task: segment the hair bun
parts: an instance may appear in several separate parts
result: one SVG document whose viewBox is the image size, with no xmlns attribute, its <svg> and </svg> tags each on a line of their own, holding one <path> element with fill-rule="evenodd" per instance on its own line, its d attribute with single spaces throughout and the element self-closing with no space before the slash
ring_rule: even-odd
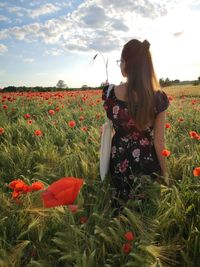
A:
<svg viewBox="0 0 200 267">
<path fill-rule="evenodd" d="M 148 50 L 150 46 L 150 43 L 145 39 L 142 43 L 144 48 Z"/>
</svg>

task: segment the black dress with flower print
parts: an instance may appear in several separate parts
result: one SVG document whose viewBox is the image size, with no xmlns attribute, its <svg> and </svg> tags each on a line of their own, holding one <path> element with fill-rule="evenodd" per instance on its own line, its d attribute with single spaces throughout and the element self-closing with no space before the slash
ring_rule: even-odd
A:
<svg viewBox="0 0 200 267">
<path fill-rule="evenodd" d="M 103 106 L 109 119 L 113 122 L 115 133 L 112 140 L 112 144 L 110 162 L 110 172 L 113 184 L 116 189 L 116 193 L 121 197 L 127 199 L 134 176 L 147 175 L 151 175 L 154 173 L 161 174 L 161 168 L 156 153 L 153 143 L 153 127 L 150 127 L 143 131 L 139 131 L 136 127 L 133 119 L 129 116 L 127 102 L 120 100 L 115 96 L 114 84 L 107 99 L 107 95 L 108 85 L 103 88 L 102 94 L 102 98 L 104 101 Z M 162 91 L 155 91 L 155 117 L 159 113 L 167 109 L 169 105 L 169 101 L 167 95 Z"/>
</svg>

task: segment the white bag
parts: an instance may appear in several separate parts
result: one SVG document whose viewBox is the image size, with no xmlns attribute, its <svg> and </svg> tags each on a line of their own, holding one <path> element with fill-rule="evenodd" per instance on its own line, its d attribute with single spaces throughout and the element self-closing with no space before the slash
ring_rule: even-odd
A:
<svg viewBox="0 0 200 267">
<path fill-rule="evenodd" d="M 102 126 L 101 144 L 100 153 L 100 172 L 101 180 L 103 181 L 108 172 L 109 168 L 111 151 L 112 136 L 113 130 L 113 125 L 111 120 L 107 119 L 107 120 Z M 111 84 L 108 89 L 107 94 L 107 99 L 111 90 L 113 85 Z"/>
<path fill-rule="evenodd" d="M 111 152 L 112 134 L 113 129 L 112 122 L 109 120 L 103 124 L 102 127 L 101 145 L 100 152 L 100 172 L 101 180 L 103 181 L 108 172 L 109 168 L 110 158 Z"/>
</svg>

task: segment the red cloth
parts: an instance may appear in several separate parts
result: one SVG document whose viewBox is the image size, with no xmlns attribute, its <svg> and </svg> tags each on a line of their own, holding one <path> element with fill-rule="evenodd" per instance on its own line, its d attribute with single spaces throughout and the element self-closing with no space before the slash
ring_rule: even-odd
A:
<svg viewBox="0 0 200 267">
<path fill-rule="evenodd" d="M 73 204 L 76 199 L 81 188 L 84 182 L 84 180 L 79 178 L 69 177 L 64 177 L 55 182 L 52 183 L 41 195 L 43 202 L 43 203 L 46 208 L 53 207 L 61 205 L 68 205 Z"/>
</svg>

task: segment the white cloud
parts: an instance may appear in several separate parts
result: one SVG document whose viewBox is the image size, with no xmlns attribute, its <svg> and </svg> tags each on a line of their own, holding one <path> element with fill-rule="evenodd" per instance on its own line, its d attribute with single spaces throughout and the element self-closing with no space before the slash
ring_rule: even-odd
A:
<svg viewBox="0 0 200 267">
<path fill-rule="evenodd" d="M 24 60 L 22 61 L 29 63 L 31 63 L 35 61 L 35 59 L 31 58 L 24 58 Z"/>
<path fill-rule="evenodd" d="M 47 49 L 44 54 L 44 56 L 48 55 L 57 56 L 61 55 L 63 53 L 63 49 L 53 48 L 51 49 Z"/>
<path fill-rule="evenodd" d="M 44 15 L 53 13 L 59 10 L 60 9 L 59 7 L 54 5 L 50 3 L 48 3 L 44 5 L 39 7 L 36 9 L 30 10 L 28 11 L 28 15 L 32 18 L 38 17 Z"/>
<path fill-rule="evenodd" d="M 158 0 L 151 1 L 147 0 L 128 0 L 124 1 L 120 0 L 87 0 L 74 11 L 70 14 L 58 18 L 47 20 L 42 23 L 33 23 L 18 27 L 13 27 L 9 29 L 0 30 L 0 39 L 11 37 L 29 42 L 40 40 L 47 44 L 56 44 L 58 49 L 47 50 L 44 54 L 59 55 L 63 52 L 61 51 L 70 50 L 85 52 L 93 50 L 106 53 L 119 49 L 124 42 L 132 38 L 143 39 L 157 40 L 166 36 L 166 40 L 169 35 L 179 38 L 186 33 L 184 28 L 187 28 L 188 20 L 185 19 L 186 16 L 181 7 L 184 6 L 180 0 L 175 2 L 171 0 L 161 2 Z M 38 8 L 32 10 L 26 8 L 26 13 L 33 18 L 56 11 L 64 5 L 72 4 L 72 2 L 56 2 L 53 4 L 44 4 Z M 41 1 L 37 2 L 29 3 L 41 5 Z M 13 9 L 17 12 L 20 9 Z M 180 18 L 182 12 L 184 15 Z"/>
<path fill-rule="evenodd" d="M 11 20 L 7 17 L 3 15 L 0 15 L 0 21 L 7 21 L 7 22 Z"/>
<path fill-rule="evenodd" d="M 5 45 L 1 44 L 0 45 L 0 55 L 4 53 L 8 52 L 8 49 Z"/>
<path fill-rule="evenodd" d="M 23 11 L 27 9 L 21 8 L 23 7 L 13 6 L 7 6 L 6 8 L 8 11 L 9 12 L 13 14 L 13 13 L 17 15 L 18 16 L 23 17 Z"/>
</svg>

